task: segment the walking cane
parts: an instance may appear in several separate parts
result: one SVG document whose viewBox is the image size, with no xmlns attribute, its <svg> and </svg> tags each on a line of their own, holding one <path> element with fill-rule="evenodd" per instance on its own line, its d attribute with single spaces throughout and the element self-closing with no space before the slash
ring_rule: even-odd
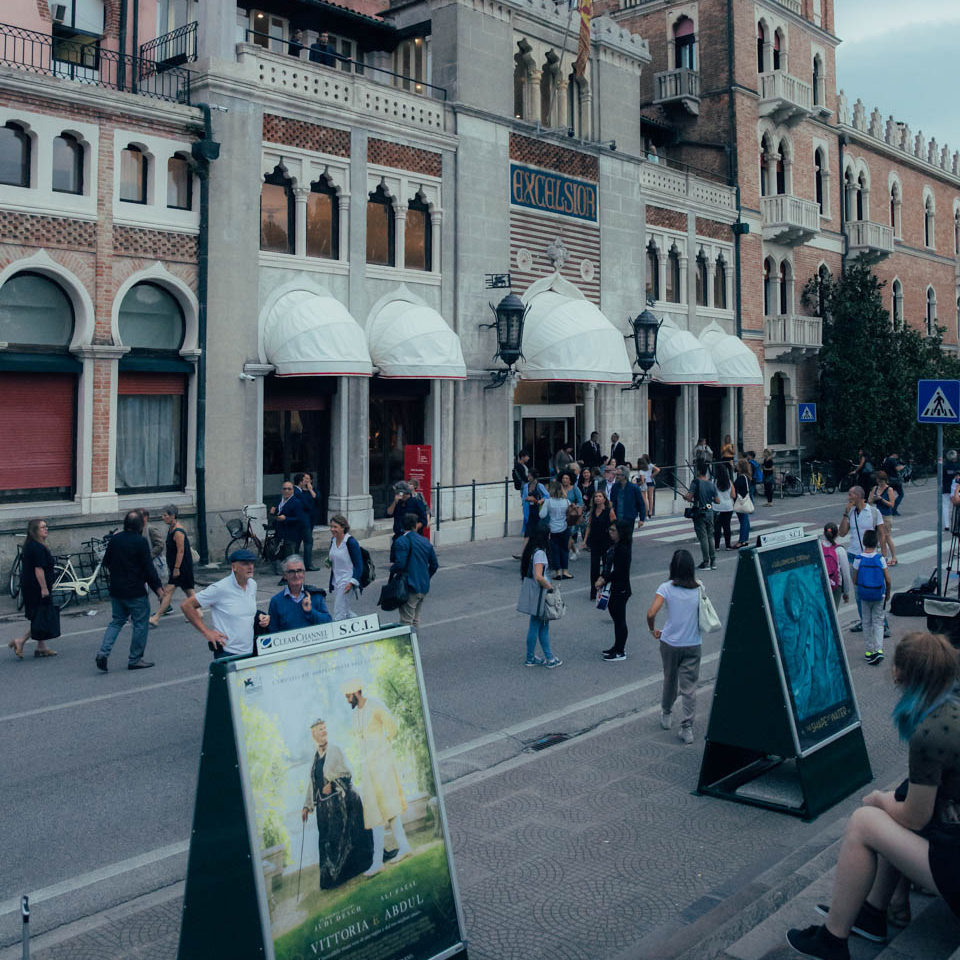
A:
<svg viewBox="0 0 960 960">
<path fill-rule="evenodd" d="M 300 892 L 300 888 L 302 869 L 303 853 L 305 833 L 305 821 L 302 821 L 302 835 L 301 844 L 300 863 L 298 873 L 297 904 L 299 902 Z"/>
</svg>

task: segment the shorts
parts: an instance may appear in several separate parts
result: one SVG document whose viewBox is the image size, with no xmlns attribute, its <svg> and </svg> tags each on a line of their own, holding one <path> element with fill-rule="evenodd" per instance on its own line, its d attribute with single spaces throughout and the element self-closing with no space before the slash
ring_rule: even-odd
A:
<svg viewBox="0 0 960 960">
<path fill-rule="evenodd" d="M 893 530 L 893 521 L 894 519 L 892 515 L 886 514 L 881 514 L 883 521 L 883 525 L 884 529 L 887 534 L 892 534 Z"/>
</svg>

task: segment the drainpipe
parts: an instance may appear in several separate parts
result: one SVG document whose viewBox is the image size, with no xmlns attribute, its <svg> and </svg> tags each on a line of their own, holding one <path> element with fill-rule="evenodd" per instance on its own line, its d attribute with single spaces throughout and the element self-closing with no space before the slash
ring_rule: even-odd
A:
<svg viewBox="0 0 960 960">
<path fill-rule="evenodd" d="M 840 133 L 838 155 L 839 163 L 840 205 L 840 221 L 843 249 L 841 257 L 841 272 L 845 271 L 847 258 L 849 254 L 849 239 L 845 231 L 846 215 L 846 186 L 844 176 L 844 148 L 849 145 L 849 136 L 845 133 Z"/>
<path fill-rule="evenodd" d="M 136 94 L 137 90 L 139 66 L 139 4 L 140 0 L 133 0 L 132 36 L 131 51 L 132 56 L 131 79 L 131 91 Z"/>
<path fill-rule="evenodd" d="M 120 59 L 118 65 L 118 71 L 117 82 L 119 90 L 124 90 L 126 82 L 126 62 L 125 62 L 126 50 L 127 0 L 121 0 L 119 16 L 119 38 L 118 36 Z"/>
<path fill-rule="evenodd" d="M 205 487 L 205 439 L 207 356 L 207 325 L 209 242 L 209 164 L 218 158 L 220 147 L 212 138 L 211 107 L 205 103 L 194 104 L 203 112 L 204 139 L 192 144 L 191 150 L 200 184 L 200 219 L 198 241 L 198 323 L 197 410 L 195 463 L 196 477 L 197 545 L 201 564 L 209 563 Z"/>
</svg>

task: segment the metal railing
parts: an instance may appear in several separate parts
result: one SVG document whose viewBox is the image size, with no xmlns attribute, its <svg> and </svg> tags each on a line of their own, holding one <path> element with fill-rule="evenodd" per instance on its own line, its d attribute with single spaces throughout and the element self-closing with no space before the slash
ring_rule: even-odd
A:
<svg viewBox="0 0 960 960">
<path fill-rule="evenodd" d="M 156 62 L 100 48 L 99 42 L 88 44 L 60 38 L 8 24 L 0 24 L 0 64 L 22 70 L 27 73 L 67 79 L 97 87 L 128 92 L 148 97 L 186 104 L 190 103 L 190 72 L 174 66 L 160 71 Z"/>
<path fill-rule="evenodd" d="M 276 54 L 287 55 L 306 62 L 313 66 L 336 70 L 367 78 L 395 89 L 442 101 L 447 101 L 447 90 L 411 76 L 404 75 L 347 57 L 331 49 L 327 51 L 314 50 L 305 43 L 277 37 L 248 29 L 244 32 L 246 41 Z"/>
<path fill-rule="evenodd" d="M 700 83 L 699 72 L 692 68 L 680 67 L 672 70 L 660 72 L 654 75 L 655 85 L 655 93 L 654 102 L 659 103 L 680 98 L 687 98 L 700 99 Z"/>
<path fill-rule="evenodd" d="M 195 62 L 198 56 L 197 47 L 197 22 L 194 21 L 145 43 L 140 46 L 140 57 L 142 61 L 154 63 L 159 73 L 188 62 Z"/>
</svg>

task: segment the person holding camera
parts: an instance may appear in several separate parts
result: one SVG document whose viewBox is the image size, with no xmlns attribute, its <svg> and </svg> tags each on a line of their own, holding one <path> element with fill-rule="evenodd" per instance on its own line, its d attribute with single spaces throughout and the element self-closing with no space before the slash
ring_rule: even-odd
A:
<svg viewBox="0 0 960 960">
<path fill-rule="evenodd" d="M 684 513 L 693 521 L 695 534 L 701 547 L 702 559 L 699 569 L 707 569 L 716 570 L 716 548 L 714 538 L 714 505 L 720 503 L 717 487 L 708 477 L 709 465 L 705 460 L 697 460 L 697 477 L 683 498 L 692 504 Z"/>
</svg>

